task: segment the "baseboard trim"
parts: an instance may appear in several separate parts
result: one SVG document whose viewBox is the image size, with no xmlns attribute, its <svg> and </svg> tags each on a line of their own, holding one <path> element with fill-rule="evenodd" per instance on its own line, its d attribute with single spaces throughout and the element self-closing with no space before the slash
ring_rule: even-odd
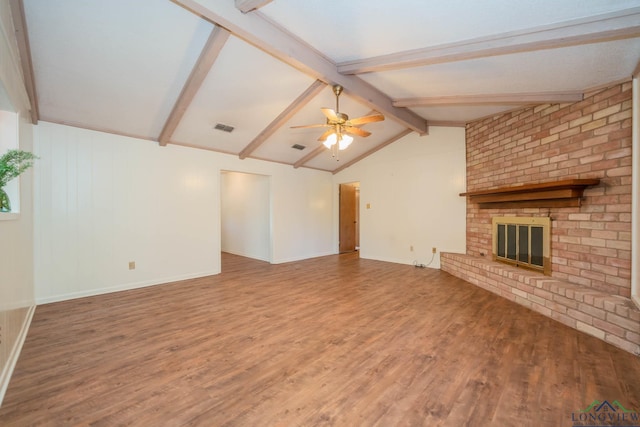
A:
<svg viewBox="0 0 640 427">
<path fill-rule="evenodd" d="M 308 255 L 297 257 L 277 259 L 275 259 L 270 263 L 275 264 L 279 264 L 300 261 L 321 257 L 333 255 L 337 255 L 337 252 L 327 252 L 323 253 Z"/>
<path fill-rule="evenodd" d="M 93 296 L 123 291 L 164 284 L 219 274 L 221 271 L 215 271 L 205 272 L 207 271 L 197 273 L 175 276 L 161 279 L 123 284 L 110 287 L 91 289 L 46 297 L 36 297 L 36 304 L 39 305 Z"/>
<path fill-rule="evenodd" d="M 29 328 L 37 306 L 33 305 L 29 307 L 21 328 L 20 332 L 9 354 L 9 356 L 5 365 L 0 372 L 0 406 L 1 406 L 12 375 L 28 333 Z"/>
<path fill-rule="evenodd" d="M 429 257 L 424 259 L 420 259 L 415 261 L 411 261 L 406 259 L 402 259 L 392 258 L 382 256 L 372 255 L 365 253 L 360 252 L 360 258 L 378 261 L 388 262 L 397 264 L 401 264 L 415 266 L 416 262 L 420 264 L 424 264 L 426 268 L 436 269 L 440 269 L 440 253 L 434 255 L 433 258 Z"/>
</svg>

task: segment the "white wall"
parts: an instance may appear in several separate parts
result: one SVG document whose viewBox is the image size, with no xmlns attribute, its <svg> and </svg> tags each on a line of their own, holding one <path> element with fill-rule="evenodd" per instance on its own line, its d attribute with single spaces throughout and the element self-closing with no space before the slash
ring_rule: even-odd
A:
<svg viewBox="0 0 640 427">
<path fill-rule="evenodd" d="M 19 179 L 20 202 L 14 204 L 20 207 L 20 214 L 0 214 L 0 405 L 23 343 L 34 308 L 33 273 L 33 239 L 32 170 L 27 170 Z M 18 138 L 18 145 L 21 150 L 31 151 L 33 143 L 32 127 L 28 120 L 30 106 L 22 80 L 10 11 L 9 2 L 3 0 L 0 4 L 0 98 L 0 107 L 20 114 Z"/>
<path fill-rule="evenodd" d="M 437 253 L 429 267 L 440 268 L 439 252 L 465 252 L 466 232 L 466 200 L 458 194 L 465 191 L 466 179 L 465 128 L 430 127 L 429 135 L 421 137 L 414 133 L 386 147 L 334 176 L 334 188 L 341 183 L 360 181 L 360 257 L 407 264 L 428 264 L 432 259 L 432 247 L 437 247 Z"/>
<path fill-rule="evenodd" d="M 268 177 L 271 196 L 271 262 L 278 263 L 337 253 L 338 183 L 360 181 L 361 257 L 411 264 L 415 260 L 426 264 L 431 258 L 431 250 L 464 252 L 465 232 L 465 200 L 457 195 L 464 190 L 464 129 L 432 127 L 430 136 L 421 137 L 410 135 L 335 176 L 324 172 L 249 159 L 240 160 L 235 156 L 175 146 L 159 147 L 157 143 L 43 122 L 36 129 L 36 152 L 41 158 L 36 165 L 35 220 L 35 280 L 36 300 L 41 303 L 219 273 L 221 244 L 220 171 L 235 171 Z M 129 261 L 136 261 L 136 270 L 128 270 Z M 439 267 L 437 256 L 431 266 Z"/>
<path fill-rule="evenodd" d="M 221 175 L 220 189 L 221 199 L 221 251 L 265 261 L 270 261 L 271 244 L 270 181 L 268 176 L 223 171 Z"/>
<path fill-rule="evenodd" d="M 40 122 L 36 130 L 36 153 L 41 157 L 36 168 L 35 219 L 36 301 L 41 303 L 213 274 L 220 272 L 220 170 L 231 170 L 270 176 L 272 199 L 272 258 L 275 263 L 332 254 L 332 179 L 329 173 L 255 160 L 240 160 L 235 156 L 175 146 L 159 147 L 157 143 L 49 123 Z M 129 261 L 136 261 L 136 270 L 128 270 Z"/>
<path fill-rule="evenodd" d="M 161 150 L 157 143 L 40 122 L 36 135 L 36 152 L 40 159 L 36 172 L 36 294 L 38 303 L 65 299 L 193 277 L 219 273 L 218 204 L 218 174 L 204 156 L 194 150 L 171 147 Z M 134 270 L 129 269 L 129 261 L 137 263 Z"/>
</svg>

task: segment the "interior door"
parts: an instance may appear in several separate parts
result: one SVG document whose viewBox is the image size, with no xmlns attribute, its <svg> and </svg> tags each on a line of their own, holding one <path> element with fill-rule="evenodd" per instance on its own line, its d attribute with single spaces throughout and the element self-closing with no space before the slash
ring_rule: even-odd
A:
<svg viewBox="0 0 640 427">
<path fill-rule="evenodd" d="M 356 187 L 352 184 L 340 184 L 339 191 L 340 195 L 339 218 L 339 253 L 352 252 L 356 250 L 356 233 L 358 224 L 356 205 Z"/>
</svg>

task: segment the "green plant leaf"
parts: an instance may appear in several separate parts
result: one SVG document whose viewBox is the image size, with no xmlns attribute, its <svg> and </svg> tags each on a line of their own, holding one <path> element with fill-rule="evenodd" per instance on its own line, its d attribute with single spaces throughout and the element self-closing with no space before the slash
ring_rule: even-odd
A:
<svg viewBox="0 0 640 427">
<path fill-rule="evenodd" d="M 9 182 L 21 174 L 33 165 L 34 160 L 39 158 L 32 153 L 25 151 L 13 149 L 14 150 L 8 150 L 0 159 L 0 188 L 3 188 Z"/>
</svg>

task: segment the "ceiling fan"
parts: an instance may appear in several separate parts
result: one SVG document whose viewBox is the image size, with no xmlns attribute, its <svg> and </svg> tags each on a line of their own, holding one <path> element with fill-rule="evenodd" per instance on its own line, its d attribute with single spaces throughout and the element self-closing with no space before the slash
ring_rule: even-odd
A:
<svg viewBox="0 0 640 427">
<path fill-rule="evenodd" d="M 295 126 L 291 128 L 328 128 L 317 140 L 323 142 L 325 146 L 333 151 L 335 157 L 337 149 L 342 150 L 348 147 L 353 140 L 352 136 L 368 137 L 371 133 L 356 126 L 373 122 L 384 121 L 384 116 L 380 113 L 349 119 L 348 115 L 343 113 L 339 112 L 339 97 L 343 90 L 343 87 L 339 85 L 333 85 L 333 91 L 336 97 L 336 106 L 335 110 L 328 108 L 321 108 L 322 113 L 326 116 L 326 123 L 322 124 L 318 124 Z"/>
</svg>

